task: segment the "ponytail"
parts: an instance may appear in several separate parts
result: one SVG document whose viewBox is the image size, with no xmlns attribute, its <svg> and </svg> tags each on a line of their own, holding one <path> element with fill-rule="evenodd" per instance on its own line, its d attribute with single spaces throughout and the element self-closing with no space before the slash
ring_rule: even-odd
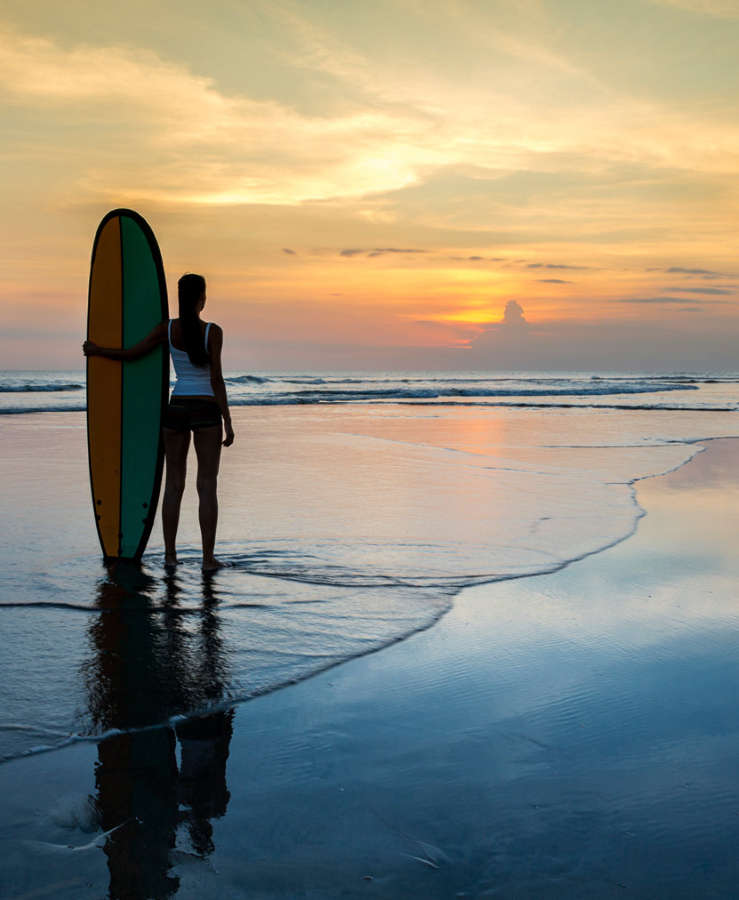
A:
<svg viewBox="0 0 739 900">
<path fill-rule="evenodd" d="M 193 274 L 185 274 L 178 281 L 179 316 L 182 329 L 184 347 L 192 364 L 199 367 L 205 367 L 209 361 L 209 355 L 204 345 L 199 324 L 197 305 L 206 287 L 205 279 L 201 275 Z"/>
</svg>

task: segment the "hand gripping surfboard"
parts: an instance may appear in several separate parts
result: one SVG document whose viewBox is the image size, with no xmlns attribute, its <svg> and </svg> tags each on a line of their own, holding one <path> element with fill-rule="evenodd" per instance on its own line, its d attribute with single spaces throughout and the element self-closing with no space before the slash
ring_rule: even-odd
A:
<svg viewBox="0 0 739 900">
<path fill-rule="evenodd" d="M 169 355 L 165 344 L 140 359 L 122 362 L 93 356 L 87 359 L 87 422 L 89 469 L 96 526 L 105 560 L 141 558 L 150 534 L 157 506 L 163 466 L 162 419 L 167 400 L 169 381 Z M 151 228 L 139 214 L 129 209 L 114 209 L 102 219 L 95 236 L 92 253 L 88 301 L 87 339 L 103 346 L 127 349 L 145 337 L 157 324 L 168 319 L 167 292 L 160 251 Z"/>
</svg>

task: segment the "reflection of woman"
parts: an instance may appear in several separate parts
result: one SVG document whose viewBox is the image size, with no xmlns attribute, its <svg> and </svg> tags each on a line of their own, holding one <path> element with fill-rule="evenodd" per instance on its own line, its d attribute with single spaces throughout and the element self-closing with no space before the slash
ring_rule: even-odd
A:
<svg viewBox="0 0 739 900">
<path fill-rule="evenodd" d="M 117 567 L 114 576 L 100 584 L 98 604 L 101 611 L 90 627 L 93 657 L 84 667 L 91 716 L 98 732 L 121 731 L 99 741 L 95 801 L 103 831 L 110 831 L 104 846 L 110 874 L 110 897 L 114 900 L 141 900 L 170 897 L 178 890 L 179 880 L 172 872 L 171 852 L 176 846 L 178 827 L 187 826 L 193 851 L 204 858 L 214 850 L 211 819 L 225 814 L 229 798 L 226 770 L 234 714 L 232 709 L 178 722 L 177 732 L 168 724 L 171 718 L 221 701 L 228 675 L 209 575 L 204 586 L 204 612 L 200 629 L 200 646 L 194 648 L 178 600 L 179 590 L 176 574 L 167 579 L 167 597 L 161 610 L 153 607 L 151 595 L 157 584 L 134 567 Z M 176 738 L 181 743 L 181 764 L 178 772 Z"/>
<path fill-rule="evenodd" d="M 213 851 L 213 827 L 210 820 L 224 816 L 230 798 L 226 778 L 226 767 L 233 728 L 234 709 L 225 709 L 206 716 L 180 721 L 176 727 L 177 737 L 180 743 L 179 802 L 181 820 L 186 823 L 194 852 L 203 858 Z M 188 672 L 188 679 L 196 688 L 199 706 L 211 707 L 222 701 L 229 676 L 216 608 L 218 603 L 211 575 L 204 575 L 203 580 L 203 599 L 198 644 L 192 648 L 192 665 Z M 168 579 L 168 605 L 171 610 L 177 602 L 176 575 Z"/>
<path fill-rule="evenodd" d="M 226 768 L 233 729 L 234 709 L 229 709 L 204 717 L 185 720 L 177 725 L 176 732 L 180 743 L 181 759 L 178 783 L 179 792 L 178 797 L 181 819 L 186 823 L 194 852 L 204 858 L 214 851 L 212 819 L 225 815 L 230 797 L 226 777 Z"/>
<path fill-rule="evenodd" d="M 184 490 L 188 449 L 192 431 L 197 459 L 197 487 L 199 498 L 199 514 L 203 551 L 203 569 L 210 572 L 219 566 L 214 551 L 218 511 L 217 484 L 222 438 L 222 418 L 225 429 L 224 446 L 231 446 L 234 438 L 221 364 L 223 331 L 216 323 L 205 323 L 200 317 L 206 301 L 205 279 L 201 275 L 185 274 L 178 282 L 179 318 L 158 325 L 140 342 L 128 349 L 108 348 L 86 341 L 83 346 L 84 355 L 121 360 L 133 360 L 145 355 L 164 342 L 168 342 L 177 379 L 163 423 L 166 464 L 166 478 L 162 509 L 166 565 L 175 565 L 177 561 L 175 544 L 182 496 Z"/>
<path fill-rule="evenodd" d="M 99 731 L 121 730 L 98 743 L 98 762 L 95 769 L 96 805 L 103 831 L 110 831 L 104 845 L 110 876 L 110 897 L 114 900 L 138 900 L 169 897 L 176 892 L 180 880 L 171 874 L 170 853 L 175 844 L 178 819 L 178 780 L 175 730 L 169 726 L 151 727 L 167 720 L 180 703 L 180 685 L 168 676 L 168 660 L 157 653 L 162 637 L 148 595 L 152 581 L 133 569 L 117 579 L 104 581 L 99 590 L 100 616 L 90 625 L 94 656 L 85 668 L 91 716 Z"/>
</svg>

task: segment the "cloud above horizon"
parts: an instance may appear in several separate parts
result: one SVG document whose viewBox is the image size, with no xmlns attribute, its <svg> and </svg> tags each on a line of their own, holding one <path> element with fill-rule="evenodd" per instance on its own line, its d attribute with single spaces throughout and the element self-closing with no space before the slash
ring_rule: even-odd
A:
<svg viewBox="0 0 739 900">
<path fill-rule="evenodd" d="M 582 270 L 589 267 L 566 264 L 538 263 L 528 263 L 526 268 L 532 269 L 545 268 L 543 269 L 574 270 Z"/>
<path fill-rule="evenodd" d="M 520 329 L 526 327 L 528 324 L 526 320 L 522 306 L 515 300 L 511 300 L 506 303 L 503 317 L 502 326 L 507 329 Z"/>
<path fill-rule="evenodd" d="M 617 303 L 644 304 L 684 304 L 688 302 L 707 304 L 725 303 L 726 301 L 709 298 L 703 299 L 699 297 L 682 298 L 665 296 L 656 296 L 655 297 L 623 298 L 611 301 Z"/>
<path fill-rule="evenodd" d="M 365 249 L 349 248 L 340 250 L 339 255 L 345 257 L 353 257 L 363 255 L 372 258 L 388 254 L 398 254 L 402 255 L 423 254 L 428 252 L 423 249 L 386 247 L 384 248 Z"/>
<path fill-rule="evenodd" d="M 683 287 L 671 287 L 667 290 L 678 293 L 684 293 L 702 295 L 732 295 L 736 293 L 736 289 L 701 287 L 697 288 Z"/>
</svg>

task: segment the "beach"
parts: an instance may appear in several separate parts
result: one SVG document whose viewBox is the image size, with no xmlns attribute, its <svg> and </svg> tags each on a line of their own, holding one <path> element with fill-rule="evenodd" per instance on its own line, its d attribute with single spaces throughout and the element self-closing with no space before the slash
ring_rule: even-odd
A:
<svg viewBox="0 0 739 900">
<path fill-rule="evenodd" d="M 338 3 L 315 1 L 119 4 L 14 1 L 0 11 L 4 199 L 0 315 L 0 900 L 611 900 L 739 900 L 739 360 L 739 268 L 736 260 L 739 0 Z"/>
<path fill-rule="evenodd" d="M 590 393 L 546 385 L 532 393 L 474 396 L 455 394 L 342 403 L 235 406 L 236 445 L 223 455 L 220 548 L 228 567 L 210 578 L 201 577 L 192 485 L 183 508 L 180 569 L 165 576 L 158 524 L 141 569 L 103 569 L 88 505 L 83 413 L 51 410 L 2 417 L 3 504 L 6 510 L 2 604 L 2 654 L 2 897 L 683 897 L 736 895 L 738 826 L 736 781 L 739 618 L 736 598 L 739 479 L 731 385 L 707 382 L 696 389 Z"/>
</svg>

